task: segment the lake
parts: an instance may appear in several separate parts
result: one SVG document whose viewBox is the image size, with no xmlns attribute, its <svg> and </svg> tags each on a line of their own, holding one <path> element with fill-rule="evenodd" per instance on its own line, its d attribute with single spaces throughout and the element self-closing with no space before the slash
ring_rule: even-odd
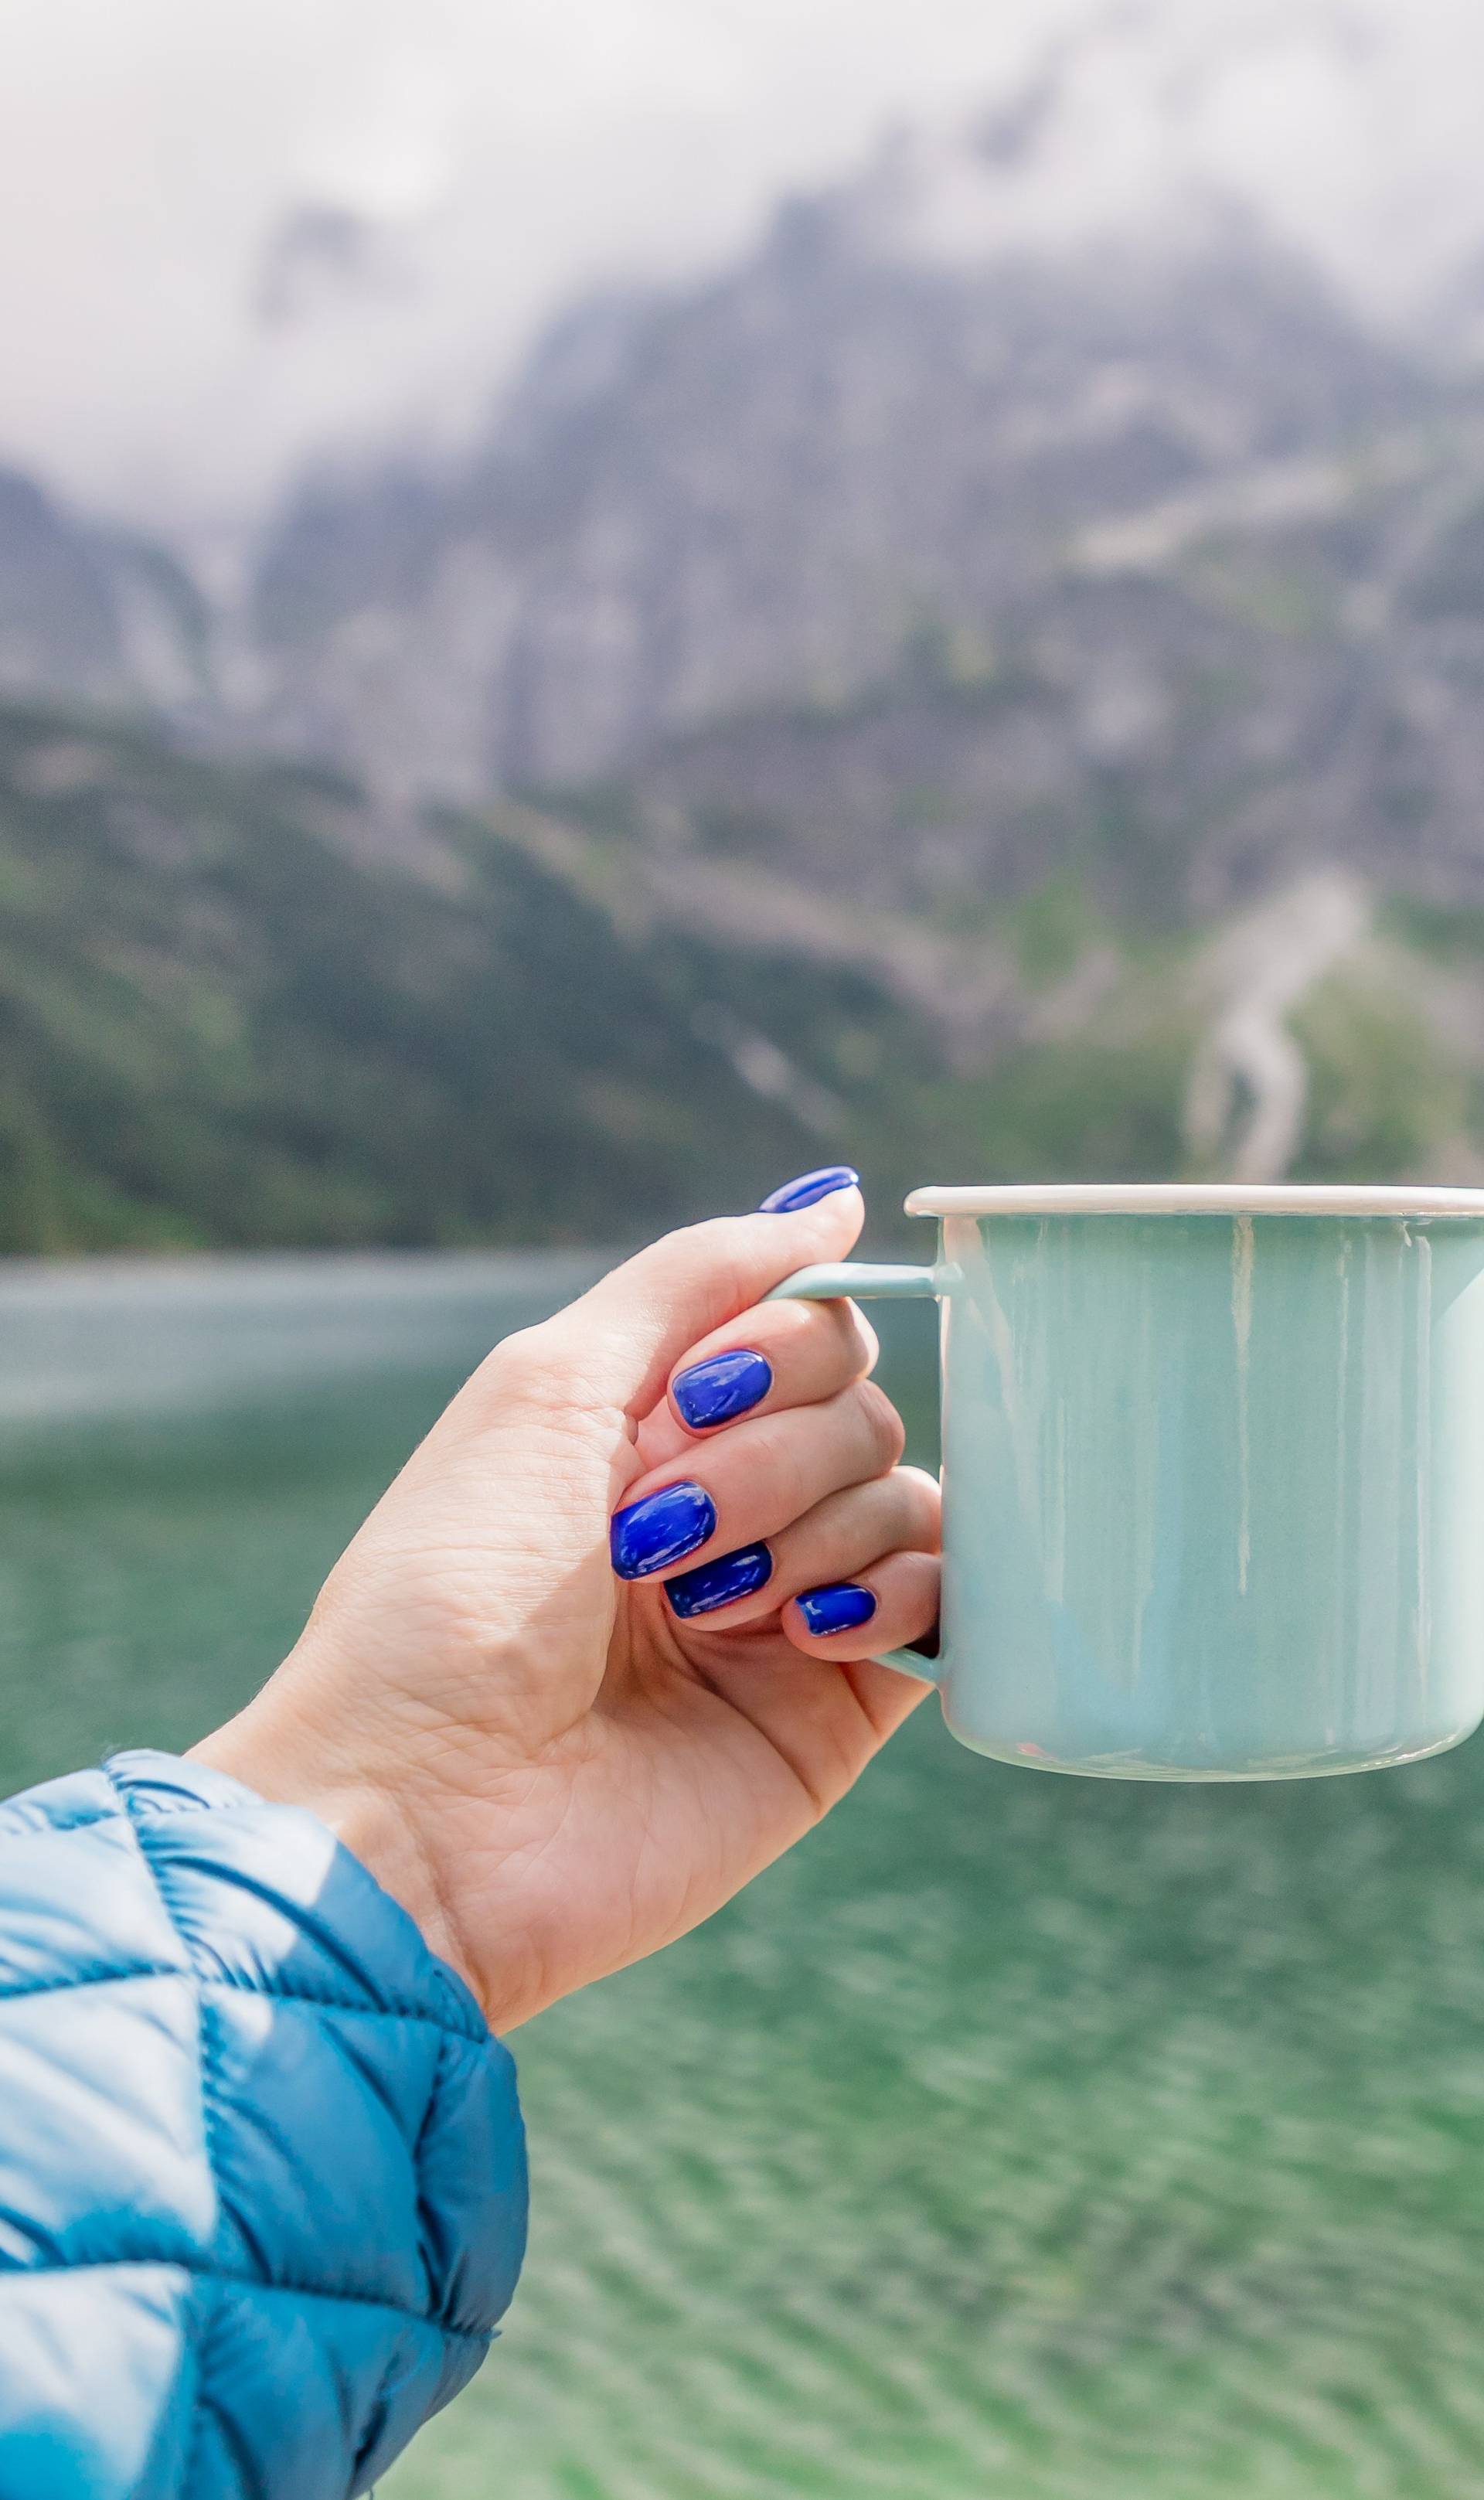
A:
<svg viewBox="0 0 1484 2500">
<path fill-rule="evenodd" d="M 430 2427 L 381 2487 L 384 2500 L 1475 2500 L 1484 2485 L 1484 1745 L 1402 1771 L 1294 1787 L 1172 1790 L 1055 1779 L 978 1760 L 948 1741 L 931 1701 L 827 1825 L 722 1916 L 669 1954 L 552 2010 L 515 2039 L 533 2150 L 533 2248 L 508 2329 L 476 2385 Z M 323 1570 L 448 1391 L 492 1338 L 577 1288 L 594 1260 L 464 1256 L 12 1269 L 0 1276 L 0 1768 L 10 1789 L 127 1743 L 185 1744 L 243 1699 L 291 1641 Z M 932 1312 L 879 1304 L 886 1378 L 930 1459 Z"/>
</svg>

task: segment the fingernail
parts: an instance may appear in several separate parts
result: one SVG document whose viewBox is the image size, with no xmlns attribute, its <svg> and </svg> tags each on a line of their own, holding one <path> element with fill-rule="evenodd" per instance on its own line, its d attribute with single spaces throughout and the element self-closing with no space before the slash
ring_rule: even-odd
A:
<svg viewBox="0 0 1484 2500">
<path fill-rule="evenodd" d="M 854 1628 L 869 1621 L 876 1613 L 877 1599 L 872 1592 L 859 1584 L 847 1582 L 823 1586 L 800 1595 L 797 1601 L 809 1631 L 816 1636 L 832 1634 Z"/>
<path fill-rule="evenodd" d="M 697 1482 L 685 1480 L 665 1487 L 614 1514 L 610 1522 L 610 1549 L 613 1570 L 623 1579 L 635 1579 L 664 1568 L 706 1541 L 715 1531 L 716 1512 L 710 1497 Z"/>
<path fill-rule="evenodd" d="M 697 1431 L 721 1424 L 750 1409 L 765 1397 L 775 1378 L 770 1364 L 757 1352 L 745 1349 L 726 1352 L 698 1363 L 677 1375 L 671 1386 L 676 1404 L 685 1424 Z"/>
<path fill-rule="evenodd" d="M 733 1550 L 665 1583 L 665 1595 L 675 1614 L 683 1620 L 714 1610 L 764 1588 L 773 1573 L 774 1560 L 768 1545 L 761 1543 Z"/>
<path fill-rule="evenodd" d="M 859 1185 L 859 1173 L 849 1166 L 827 1167 L 802 1176 L 774 1192 L 762 1201 L 759 1211 L 785 1213 L 804 1209 L 840 1190 Z"/>
</svg>

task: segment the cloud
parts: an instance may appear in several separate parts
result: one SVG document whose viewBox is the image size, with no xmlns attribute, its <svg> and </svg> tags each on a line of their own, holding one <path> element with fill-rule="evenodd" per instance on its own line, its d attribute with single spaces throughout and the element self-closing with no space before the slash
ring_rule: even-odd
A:
<svg viewBox="0 0 1484 2500">
<path fill-rule="evenodd" d="M 560 295 L 605 276 L 695 269 L 740 244 L 780 189 L 837 177 L 893 118 L 957 119 L 1071 60 L 1082 84 L 1024 213 L 1064 230 L 1110 213 L 1119 193 L 1159 184 L 1171 146 L 1219 181 L 1258 195 L 1343 275 L 1396 301 L 1484 225 L 1473 125 L 1484 28 L 1451 0 L 1369 0 L 1365 7 L 1191 0 L 1107 7 L 1072 0 L 10 0 L 0 134 L 12 210 L 0 227 L 0 316 L 8 343 L 0 450 L 104 505 L 200 526 L 252 509 L 319 444 L 377 441 L 401 428 L 449 438 L 471 424 L 511 358 Z"/>
</svg>

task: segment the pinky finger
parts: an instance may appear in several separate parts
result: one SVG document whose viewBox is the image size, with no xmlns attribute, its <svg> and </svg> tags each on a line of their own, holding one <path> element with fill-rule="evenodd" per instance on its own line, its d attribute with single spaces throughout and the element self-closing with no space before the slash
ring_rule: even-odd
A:
<svg viewBox="0 0 1484 2500">
<path fill-rule="evenodd" d="M 803 1592 L 781 1609 L 781 1624 L 790 1641 L 808 1657 L 849 1662 L 874 1658 L 926 1636 L 936 1621 L 939 1607 L 940 1566 L 937 1555 L 901 1551 L 884 1557 L 848 1580 Z"/>
</svg>

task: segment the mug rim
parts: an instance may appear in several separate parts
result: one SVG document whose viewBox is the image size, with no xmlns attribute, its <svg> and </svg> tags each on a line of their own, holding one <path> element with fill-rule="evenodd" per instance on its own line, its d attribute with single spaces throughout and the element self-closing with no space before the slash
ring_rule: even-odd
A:
<svg viewBox="0 0 1484 2500">
<path fill-rule="evenodd" d="M 1154 1214 L 1291 1215 L 1409 1218 L 1484 1218 L 1484 1189 L 1454 1186 L 1212 1182 L 1075 1182 L 949 1186 L 928 1185 L 913 1190 L 905 1201 L 905 1212 L 914 1216 Z"/>
</svg>

